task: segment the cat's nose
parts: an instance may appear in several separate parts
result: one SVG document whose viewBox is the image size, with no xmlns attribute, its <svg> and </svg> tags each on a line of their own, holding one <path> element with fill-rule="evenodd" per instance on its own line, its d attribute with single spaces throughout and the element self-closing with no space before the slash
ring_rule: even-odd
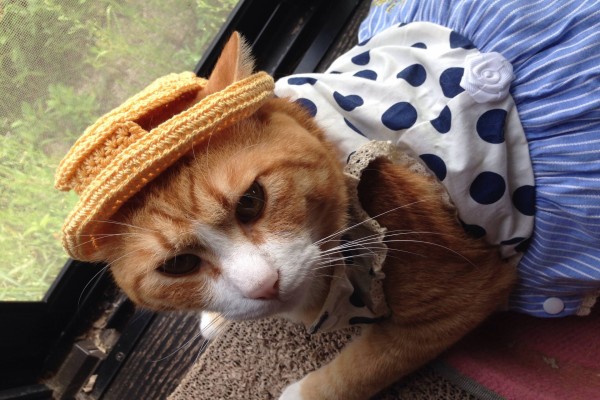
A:
<svg viewBox="0 0 600 400">
<path fill-rule="evenodd" d="M 277 297 L 279 292 L 279 276 L 278 272 L 274 271 L 270 271 L 270 273 L 265 276 L 260 280 L 255 283 L 246 293 L 247 297 L 254 299 L 263 299 L 261 300 L 273 299 Z"/>
<path fill-rule="evenodd" d="M 278 297 L 279 293 L 279 271 L 273 266 L 258 252 L 251 248 L 250 250 L 233 252 L 231 259 L 225 259 L 222 264 L 225 272 L 225 276 L 240 293 L 244 297 L 250 299 L 272 299 Z"/>
</svg>

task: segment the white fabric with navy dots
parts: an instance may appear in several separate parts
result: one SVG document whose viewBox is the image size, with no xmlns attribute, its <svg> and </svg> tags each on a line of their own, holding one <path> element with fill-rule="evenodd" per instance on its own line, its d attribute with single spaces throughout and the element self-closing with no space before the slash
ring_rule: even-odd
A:
<svg viewBox="0 0 600 400">
<path fill-rule="evenodd" d="M 289 98 L 303 105 L 314 117 L 327 136 L 340 149 L 340 161 L 345 162 L 350 154 L 369 140 L 390 141 L 421 159 L 432 171 L 447 189 L 467 232 L 500 246 L 503 257 L 516 256 L 532 233 L 535 195 L 534 180 L 527 143 L 513 99 L 510 95 L 501 100 L 479 104 L 461 85 L 466 56 L 480 53 L 468 40 L 447 28 L 427 22 L 395 25 L 355 47 L 335 61 L 325 73 L 297 75 L 280 79 L 276 84 L 275 95 Z"/>
</svg>

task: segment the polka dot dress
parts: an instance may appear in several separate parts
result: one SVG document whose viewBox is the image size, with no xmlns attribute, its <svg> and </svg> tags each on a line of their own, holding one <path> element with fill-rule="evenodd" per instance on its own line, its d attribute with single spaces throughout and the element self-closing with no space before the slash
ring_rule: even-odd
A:
<svg viewBox="0 0 600 400">
<path fill-rule="evenodd" d="M 458 210 L 460 220 L 467 232 L 499 246 L 504 257 L 519 255 L 532 232 L 535 196 L 534 180 L 527 143 L 514 102 L 508 92 L 512 77 L 512 67 L 498 54 L 482 54 L 464 37 L 442 26 L 425 22 L 395 25 L 364 41 L 334 62 L 325 74 L 307 74 L 283 78 L 276 83 L 276 94 L 280 97 L 288 97 L 305 107 L 340 151 L 340 161 L 345 162 L 352 153 L 369 141 L 390 141 L 403 151 L 421 160 L 445 186 Z"/>
</svg>

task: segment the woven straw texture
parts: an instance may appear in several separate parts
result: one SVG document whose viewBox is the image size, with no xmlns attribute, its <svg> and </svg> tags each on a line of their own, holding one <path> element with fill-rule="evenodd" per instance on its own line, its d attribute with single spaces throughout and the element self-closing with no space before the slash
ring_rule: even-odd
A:
<svg viewBox="0 0 600 400">
<path fill-rule="evenodd" d="M 171 74 L 159 79 L 115 109 L 102 117 L 84 132 L 59 165 L 55 185 L 60 190 L 74 190 L 81 198 L 63 226 L 63 245 L 72 258 L 87 261 L 96 261 L 94 256 L 104 223 L 114 215 L 123 204 L 157 176 L 197 145 L 213 134 L 253 114 L 273 93 L 273 80 L 267 73 L 259 72 L 232 84 L 221 91 L 210 95 L 148 131 L 143 128 L 141 121 L 152 121 L 153 117 L 159 119 L 166 109 L 174 109 L 184 101 L 192 101 L 207 81 L 189 72 L 178 74 Z"/>
</svg>

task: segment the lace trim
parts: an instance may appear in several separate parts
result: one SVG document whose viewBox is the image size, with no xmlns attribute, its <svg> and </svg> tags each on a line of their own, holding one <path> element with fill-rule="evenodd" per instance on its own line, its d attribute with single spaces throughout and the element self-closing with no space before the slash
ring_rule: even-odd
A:
<svg viewBox="0 0 600 400">
<path fill-rule="evenodd" d="M 600 296 L 600 290 L 597 291 L 589 294 L 585 296 L 579 309 L 577 310 L 576 315 L 581 316 L 588 316 L 591 312 L 592 308 L 593 308 L 597 301 L 598 296 Z"/>
<path fill-rule="evenodd" d="M 385 276 L 382 270 L 387 253 L 387 247 L 383 241 L 387 230 L 383 227 L 363 209 L 358 196 L 358 186 L 362 173 L 370 163 L 379 158 L 384 158 L 395 164 L 403 166 L 413 173 L 427 177 L 438 182 L 438 192 L 446 206 L 454 210 L 456 210 L 445 188 L 421 161 L 413 155 L 411 150 L 401 144 L 393 144 L 389 141 L 371 141 L 363 145 L 350 156 L 344 171 L 347 177 L 350 202 L 351 221 L 367 221 L 360 225 L 375 233 L 377 241 L 377 246 L 386 250 L 376 251 L 372 261 L 372 270 L 375 276 L 371 283 L 370 291 L 371 308 L 376 315 L 384 315 L 390 312 L 386 302 L 383 290 L 383 280 Z"/>
</svg>

